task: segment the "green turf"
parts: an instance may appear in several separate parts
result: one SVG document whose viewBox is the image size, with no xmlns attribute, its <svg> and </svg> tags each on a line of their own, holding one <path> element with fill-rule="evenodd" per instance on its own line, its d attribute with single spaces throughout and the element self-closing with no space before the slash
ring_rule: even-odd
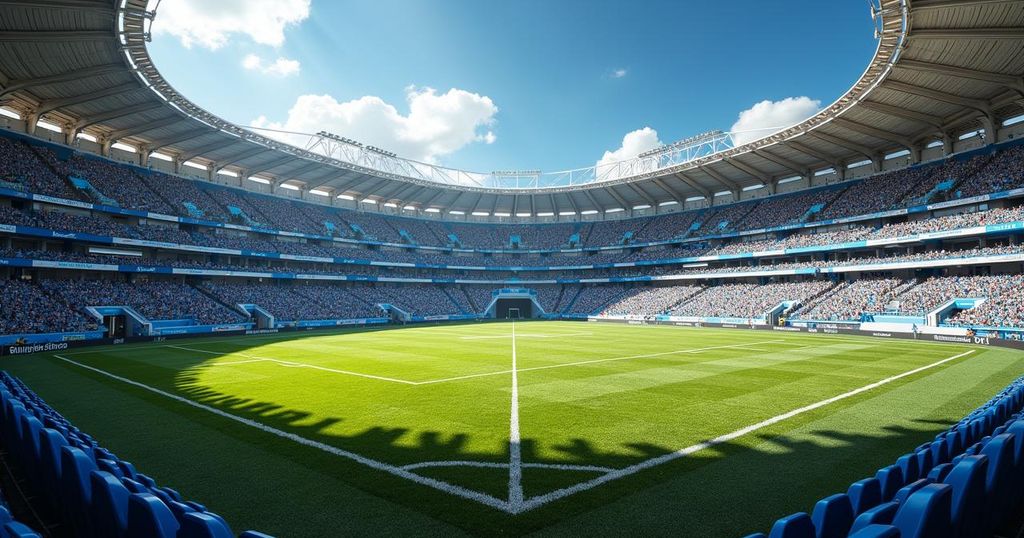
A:
<svg viewBox="0 0 1024 538">
<path fill-rule="evenodd" d="M 530 509 L 515 515 L 263 431 L 50 356 L 3 358 L 3 368 L 18 376 L 79 427 L 148 474 L 225 516 L 236 529 L 255 528 L 281 537 L 393 533 L 428 535 L 555 534 L 560 535 L 657 534 L 681 536 L 734 536 L 766 528 L 774 518 L 800 509 L 889 463 L 977 407 L 1024 371 L 1024 353 L 1001 349 L 905 341 L 771 332 L 562 322 L 516 323 L 523 494 Z M 376 330 L 169 341 L 158 344 L 87 349 L 62 355 L 71 360 L 304 438 L 394 466 L 441 461 L 469 461 L 492 466 L 419 467 L 413 473 L 506 501 L 509 487 L 510 431 L 513 326 L 505 322 Z M 623 469 L 966 351 L 966 356 L 668 462 L 535 507 L 529 500 L 591 480 L 612 469 Z M 530 464 L 588 466 L 568 469 L 538 468 Z"/>
</svg>

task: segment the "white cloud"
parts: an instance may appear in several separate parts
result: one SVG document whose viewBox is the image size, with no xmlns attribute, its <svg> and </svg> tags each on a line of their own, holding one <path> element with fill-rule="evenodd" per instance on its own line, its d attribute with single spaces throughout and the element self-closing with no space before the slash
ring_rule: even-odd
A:
<svg viewBox="0 0 1024 538">
<path fill-rule="evenodd" d="M 482 130 L 494 124 L 498 108 L 489 97 L 454 88 L 440 94 L 435 89 L 410 87 L 405 89 L 409 113 L 404 115 L 394 106 L 375 96 L 366 96 L 346 102 L 339 102 L 331 95 L 303 95 L 296 100 L 284 122 L 272 122 L 262 116 L 251 122 L 252 126 L 308 133 L 324 130 L 393 152 L 403 157 L 435 164 L 439 158 L 453 153 L 473 142 L 494 143 L 497 137 L 492 130 Z M 287 135 L 276 135 L 289 142 L 302 142 L 289 139 Z"/>
<path fill-rule="evenodd" d="M 627 76 L 628 72 L 628 70 L 624 68 L 618 68 L 620 69 L 616 69 L 611 73 L 611 77 L 617 79 Z"/>
<path fill-rule="evenodd" d="M 261 57 L 255 54 L 249 54 L 244 57 L 242 63 L 243 67 L 247 70 L 257 71 L 267 75 L 279 77 L 285 77 L 298 74 L 300 67 L 300 61 L 279 57 L 273 62 L 269 63 L 265 62 Z"/>
<path fill-rule="evenodd" d="M 624 136 L 620 147 L 611 151 L 605 151 L 602 157 L 596 164 L 598 176 L 609 178 L 627 174 L 628 170 L 616 170 L 613 165 L 618 162 L 632 159 L 643 153 L 663 145 L 659 139 L 657 131 L 648 127 L 629 132 Z"/>
<path fill-rule="evenodd" d="M 232 34 L 245 34 L 257 43 L 276 47 L 284 43 L 284 31 L 287 26 L 297 24 L 309 17 L 311 0 L 163 0 L 160 4 L 152 31 L 158 34 L 164 33 L 177 37 L 186 48 L 196 45 L 213 50 L 223 47 L 229 40 Z M 148 8 L 152 10 L 158 0 L 150 0 Z"/>
<path fill-rule="evenodd" d="M 780 130 L 791 126 L 817 113 L 821 108 L 821 100 L 813 100 L 805 96 L 791 97 L 778 101 L 764 100 L 741 112 L 737 120 L 731 128 L 735 145 L 741 145 L 762 138 Z"/>
</svg>

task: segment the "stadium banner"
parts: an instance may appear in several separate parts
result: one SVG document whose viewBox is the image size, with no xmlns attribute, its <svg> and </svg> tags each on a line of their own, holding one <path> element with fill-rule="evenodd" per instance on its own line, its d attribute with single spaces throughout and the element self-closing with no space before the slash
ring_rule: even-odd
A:
<svg viewBox="0 0 1024 538">
<path fill-rule="evenodd" d="M 216 228 L 224 228 L 266 234 L 354 244 L 410 248 L 409 244 L 360 240 L 247 226 L 126 209 L 37 194 L 31 194 L 7 188 L 0 188 L 0 196 L 23 199 L 120 215 L 172 222 L 180 222 Z M 1024 187 L 1011 190 L 913 207 L 842 218 L 748 230 L 698 238 L 674 239 L 630 244 L 631 247 L 681 244 L 710 239 L 746 236 L 789 230 L 807 229 L 844 223 L 848 223 L 931 211 L 980 203 L 993 200 L 1024 196 Z M 524 252 L 537 253 L 568 253 L 619 250 L 621 246 L 612 245 L 574 249 L 531 249 Z M 414 245 L 415 249 L 451 252 L 505 252 L 498 249 L 455 249 L 448 247 Z"/>
<path fill-rule="evenodd" d="M 764 324 L 750 324 L 716 323 L 692 320 L 702 318 L 679 318 L 674 321 L 652 317 L 642 320 L 580 315 L 563 315 L 561 319 L 578 319 L 592 322 L 665 325 L 701 328 L 728 328 L 754 330 L 769 330 L 783 332 L 791 332 L 862 336 L 895 339 L 1002 347 L 1024 350 L 1024 336 L 1019 333 L 1011 333 L 999 334 L 1003 331 L 991 329 L 979 329 L 975 333 L 955 334 L 912 332 L 855 329 L 834 324 L 821 324 L 815 327 L 775 326 Z"/>
<path fill-rule="evenodd" d="M 125 245 L 217 254 L 224 254 L 269 259 L 281 259 L 350 265 L 484 271 L 514 271 L 529 270 L 552 271 L 581 270 L 638 267 L 756 258 L 791 254 L 834 251 L 869 246 L 882 246 L 948 238 L 995 234 L 1024 230 L 1024 222 L 1016 221 L 1007 223 L 920 234 L 909 236 L 778 250 L 771 250 L 743 253 L 600 264 L 526 267 L 520 266 L 475 266 L 394 262 L 347 258 L 333 258 L 293 255 L 270 252 L 230 249 L 95 235 L 77 232 L 66 232 L 33 227 L 0 225 L 0 232 L 47 238 L 66 239 L 112 245 Z M 942 266 L 943 260 L 920 260 L 899 264 L 870 264 L 820 269 L 823 273 L 835 273 L 874 270 L 883 265 L 885 269 L 895 269 Z M 750 271 L 739 273 L 723 273 L 725 277 L 813 274 L 819 269 Z M 589 279 L 582 282 L 630 282 L 655 280 L 684 279 L 694 275 L 671 275 L 667 277 L 615 277 L 622 279 Z M 964 263 L 1000 263 L 1004 261 L 1020 261 L 1024 256 L 1003 254 L 1004 260 L 997 256 L 982 258 L 946 258 L 971 261 Z"/>
</svg>

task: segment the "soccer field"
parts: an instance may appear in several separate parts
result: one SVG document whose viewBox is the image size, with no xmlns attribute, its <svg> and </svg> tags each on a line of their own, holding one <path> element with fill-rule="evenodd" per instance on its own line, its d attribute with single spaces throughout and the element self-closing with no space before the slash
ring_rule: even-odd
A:
<svg viewBox="0 0 1024 538">
<path fill-rule="evenodd" d="M 813 501 L 841 489 L 931 437 L 985 401 L 1023 372 L 1024 353 L 996 348 L 825 335 L 568 322 L 521 322 L 430 326 L 190 340 L 77 350 L 55 355 L 5 358 L 2 364 L 86 432 L 148 474 L 217 510 L 237 528 L 257 528 L 280 536 L 397 533 L 426 535 L 491 534 L 673 534 L 679 536 L 732 536 L 764 529 L 780 514 L 809 509 Z"/>
</svg>

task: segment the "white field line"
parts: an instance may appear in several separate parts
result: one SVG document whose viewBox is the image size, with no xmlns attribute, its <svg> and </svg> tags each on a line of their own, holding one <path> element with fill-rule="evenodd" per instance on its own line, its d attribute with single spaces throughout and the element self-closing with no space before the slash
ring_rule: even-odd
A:
<svg viewBox="0 0 1024 538">
<path fill-rule="evenodd" d="M 518 334 L 516 338 L 538 338 L 542 339 L 551 338 L 565 338 L 577 336 L 592 336 L 593 332 L 570 332 L 572 333 L 556 334 Z M 501 339 L 510 338 L 510 335 L 481 335 L 479 336 L 461 336 L 460 339 L 465 340 Z"/>
<path fill-rule="evenodd" d="M 524 498 L 522 483 L 522 470 L 521 447 L 519 416 L 519 395 L 515 324 L 513 320 L 511 335 L 512 350 L 510 424 L 509 449 L 509 468 L 508 503 L 510 510 L 514 513 L 520 511 Z"/>
<path fill-rule="evenodd" d="M 406 470 L 412 470 L 426 468 L 465 467 L 506 469 L 511 466 L 506 463 L 469 461 L 463 461 L 455 460 L 453 461 L 432 461 L 410 464 L 400 467 Z M 616 470 L 608 467 L 588 465 L 532 463 L 525 462 L 521 464 L 522 468 L 529 468 L 546 469 L 566 471 L 574 471 L 608 473 Z"/>
<path fill-rule="evenodd" d="M 695 353 L 719 349 L 738 348 L 744 348 L 755 345 L 784 342 L 784 340 L 771 340 L 742 344 L 715 346 L 700 348 L 695 348 L 639 355 L 590 360 L 517 369 L 521 372 L 567 367 L 617 361 L 630 360 L 680 354 Z M 509 374 L 513 370 L 504 370 L 495 372 L 490 372 L 417 382 L 415 384 L 420 385 L 433 384 L 474 378 Z"/>
<path fill-rule="evenodd" d="M 100 369 L 77 362 L 60 355 L 54 355 L 54 357 L 73 365 L 168 398 L 192 407 L 197 408 L 290 441 L 348 459 L 371 468 L 389 473 L 398 477 L 495 508 L 499 510 L 512 513 L 508 502 L 483 493 L 435 479 L 421 476 L 397 466 L 385 463 L 269 426 L 253 420 L 240 417 L 217 408 L 200 403 Z"/>
<path fill-rule="evenodd" d="M 977 350 L 970 350 L 891 377 L 890 377 L 815 403 L 773 417 L 704 442 L 627 467 L 608 473 L 597 478 L 526 500 L 515 513 L 531 510 L 562 498 L 591 489 L 608 482 L 616 480 L 733 440 L 753 432 L 831 404 L 874 389 L 905 377 L 913 375 L 974 353 Z"/>
<path fill-rule="evenodd" d="M 419 383 L 410 381 L 344 370 L 329 368 L 305 363 L 281 360 L 272 358 L 262 357 L 235 352 L 219 352 L 187 347 L 185 346 L 167 345 L 163 347 L 222 356 L 229 355 L 236 355 L 252 359 L 249 361 L 238 361 L 222 363 L 226 365 L 248 363 L 246 362 L 263 361 L 270 362 L 284 367 L 301 368 L 307 368 L 334 373 L 410 385 L 415 385 Z"/>
</svg>

